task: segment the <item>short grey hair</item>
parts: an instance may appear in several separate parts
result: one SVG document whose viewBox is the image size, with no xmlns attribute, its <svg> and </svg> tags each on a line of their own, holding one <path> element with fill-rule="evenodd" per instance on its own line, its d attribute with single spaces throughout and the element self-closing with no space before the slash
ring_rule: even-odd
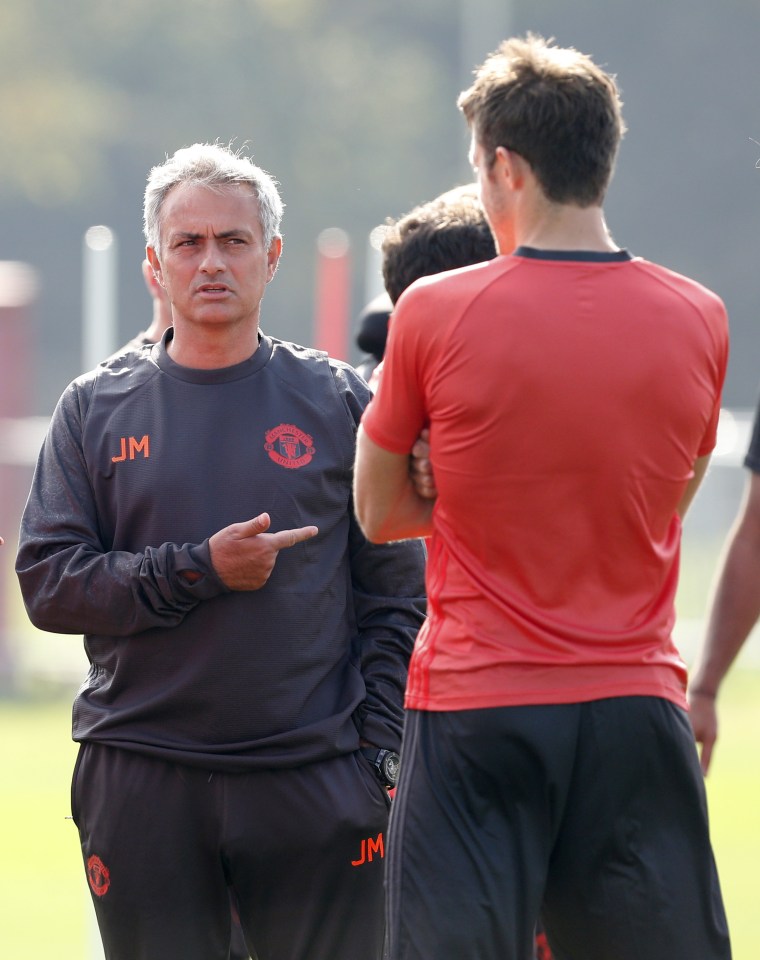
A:
<svg viewBox="0 0 760 960">
<path fill-rule="evenodd" d="M 248 184 L 258 200 L 259 215 L 267 251 L 273 239 L 280 236 L 280 225 L 284 208 L 275 179 L 251 160 L 241 149 L 233 150 L 231 145 L 216 143 L 198 143 L 178 150 L 162 163 L 152 168 L 148 176 L 144 199 L 144 231 L 146 243 L 160 255 L 160 217 L 162 206 L 168 194 L 175 186 L 185 183 L 216 188 L 234 184 Z"/>
</svg>

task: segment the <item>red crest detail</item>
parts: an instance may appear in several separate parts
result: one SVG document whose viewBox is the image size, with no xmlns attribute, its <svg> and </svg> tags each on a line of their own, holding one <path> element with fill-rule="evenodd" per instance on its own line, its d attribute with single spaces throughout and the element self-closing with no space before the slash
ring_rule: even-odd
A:
<svg viewBox="0 0 760 960">
<path fill-rule="evenodd" d="M 90 887 L 95 895 L 102 898 L 107 892 L 110 886 L 110 872 L 101 859 L 95 855 L 91 855 L 87 861 L 87 875 Z"/>
<path fill-rule="evenodd" d="M 297 469 L 307 464 L 312 460 L 315 450 L 313 443 L 313 438 L 292 424 L 282 424 L 266 432 L 265 437 L 265 449 L 272 460 L 279 465 L 289 469 Z"/>
</svg>

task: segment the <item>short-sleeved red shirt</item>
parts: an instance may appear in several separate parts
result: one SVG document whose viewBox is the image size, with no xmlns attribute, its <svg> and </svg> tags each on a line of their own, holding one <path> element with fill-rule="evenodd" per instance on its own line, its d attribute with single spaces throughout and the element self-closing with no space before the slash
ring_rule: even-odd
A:
<svg viewBox="0 0 760 960">
<path fill-rule="evenodd" d="M 657 695 L 685 705 L 686 669 L 672 641 L 681 529 L 676 509 L 696 459 L 714 447 L 728 348 L 726 312 L 720 298 L 693 281 L 629 254 L 553 253 L 520 248 L 515 254 L 417 282 L 399 300 L 392 319 L 383 377 L 362 422 L 371 440 L 391 452 L 408 453 L 423 426 L 430 425 L 432 458 L 438 490 L 428 564 L 428 621 L 418 637 L 410 669 L 406 706 L 417 709 L 444 710 L 523 704 L 574 702 L 619 695 Z"/>
</svg>

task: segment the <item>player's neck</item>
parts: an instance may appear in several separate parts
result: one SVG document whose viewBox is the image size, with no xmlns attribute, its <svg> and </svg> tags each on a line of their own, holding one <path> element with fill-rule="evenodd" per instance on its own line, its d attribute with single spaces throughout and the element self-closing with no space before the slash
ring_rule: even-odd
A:
<svg viewBox="0 0 760 960">
<path fill-rule="evenodd" d="M 515 225 L 514 237 L 517 246 L 525 246 L 547 250 L 580 250 L 600 252 L 610 252 L 619 249 L 608 230 L 602 208 L 598 206 L 582 207 L 570 204 L 549 203 L 544 201 L 533 204 L 530 208 L 523 210 Z"/>
</svg>

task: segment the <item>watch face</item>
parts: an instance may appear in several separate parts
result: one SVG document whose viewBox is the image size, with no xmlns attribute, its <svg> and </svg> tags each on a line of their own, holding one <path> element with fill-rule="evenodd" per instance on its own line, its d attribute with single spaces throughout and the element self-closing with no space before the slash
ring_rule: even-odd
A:
<svg viewBox="0 0 760 960">
<path fill-rule="evenodd" d="M 395 786 L 398 777 L 400 762 L 400 757 L 395 752 L 387 752 L 382 761 L 382 771 L 387 781 L 391 786 Z"/>
</svg>

